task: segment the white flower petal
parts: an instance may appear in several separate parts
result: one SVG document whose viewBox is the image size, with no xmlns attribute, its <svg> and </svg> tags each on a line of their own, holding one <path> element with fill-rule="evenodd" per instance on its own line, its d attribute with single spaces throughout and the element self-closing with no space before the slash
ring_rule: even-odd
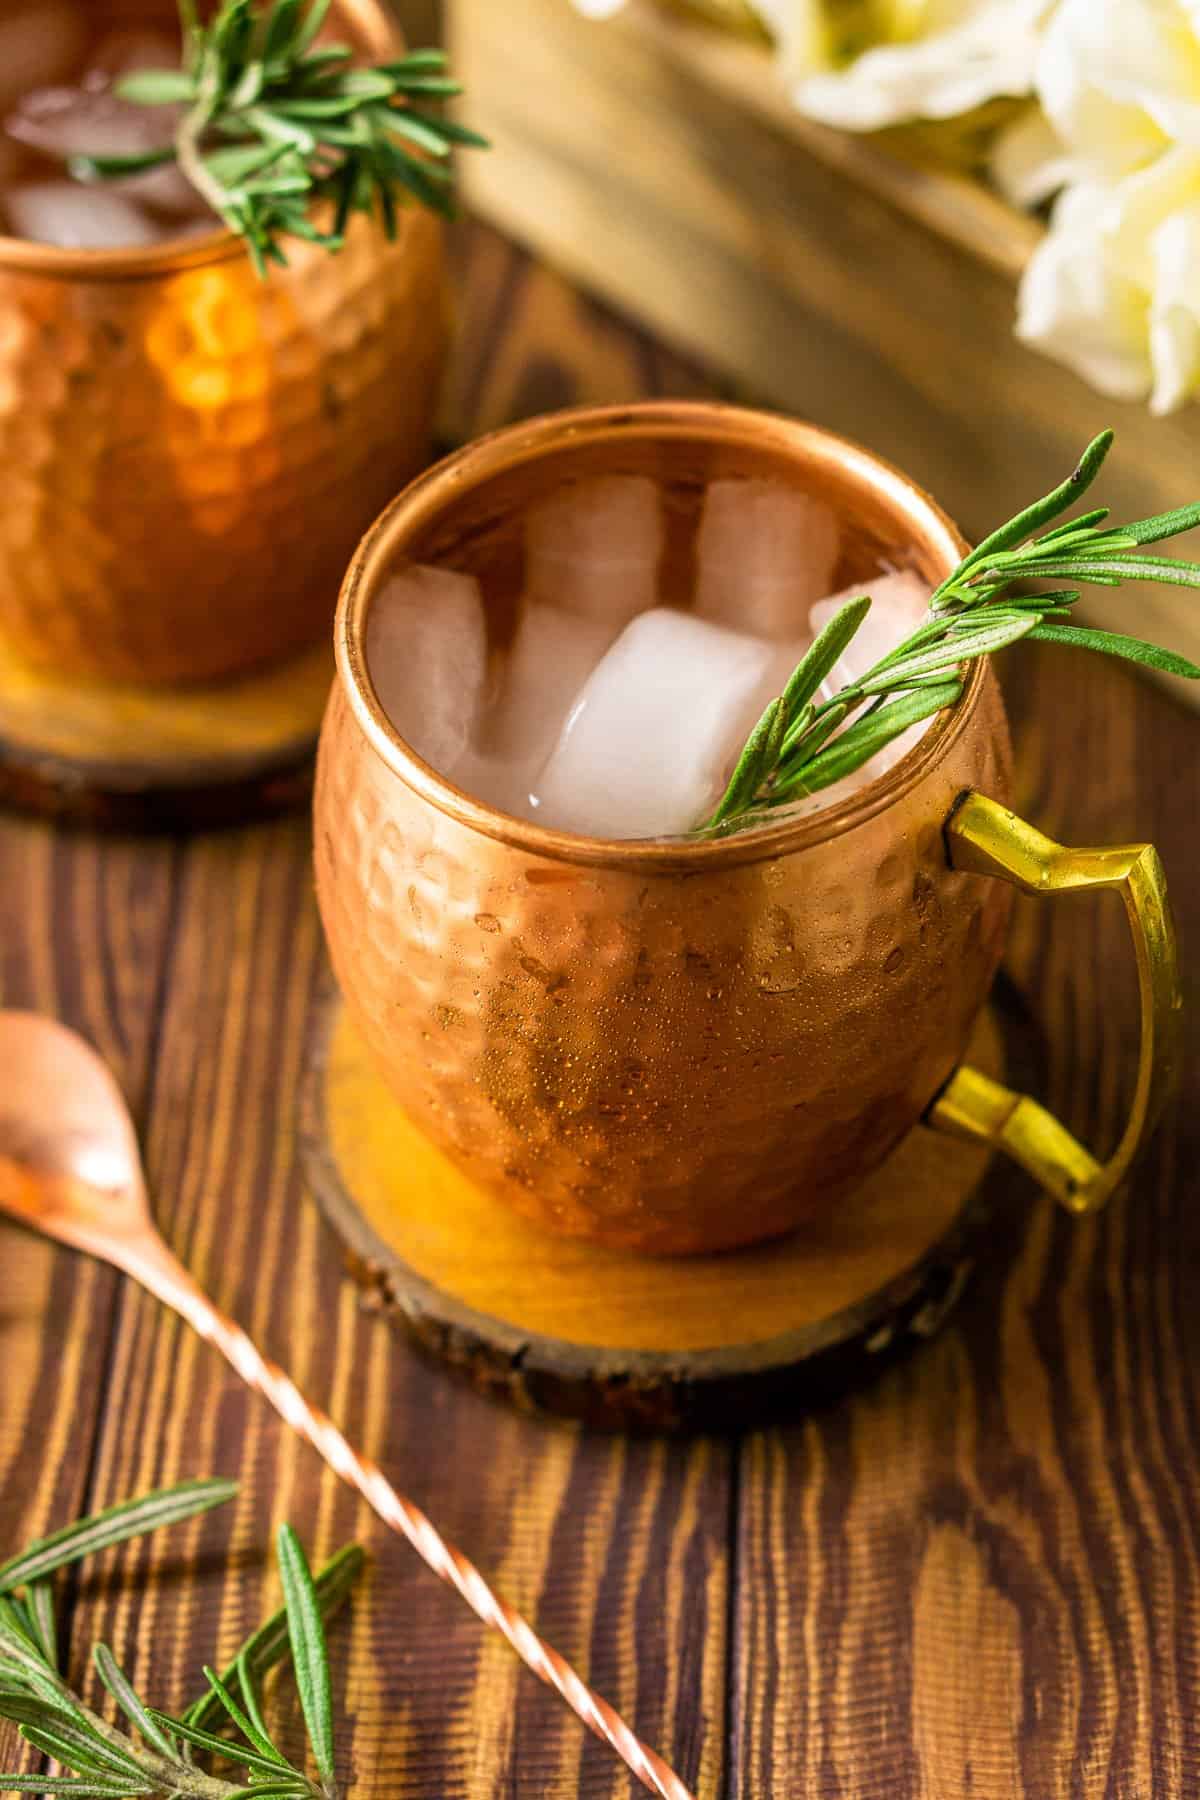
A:
<svg viewBox="0 0 1200 1800">
<path fill-rule="evenodd" d="M 799 109 L 827 124 L 851 130 L 873 130 L 918 117 L 945 118 L 961 114 L 998 95 L 1022 95 L 1030 91 L 1038 47 L 1037 21 L 1045 9 L 1045 0 L 976 0 L 959 23 L 909 42 L 878 46 L 863 53 L 844 70 L 803 77 L 792 84 L 792 94 Z"/>
<path fill-rule="evenodd" d="M 1173 411 L 1194 396 L 1200 383 L 1200 206 L 1194 206 L 1169 218 L 1155 233 L 1154 246 L 1156 273 L 1149 337 L 1154 376 L 1150 410 L 1159 415 Z"/>
<path fill-rule="evenodd" d="M 1046 28 L 1036 67 L 1035 83 L 1039 99 L 1060 137 L 1077 153 L 1092 178 L 1113 180 L 1143 165 L 1175 138 L 1200 144 L 1200 42 L 1194 20 L 1180 0 L 1061 0 Z"/>
<path fill-rule="evenodd" d="M 1111 196 L 1103 189 L 1079 187 L 1066 193 L 1056 205 L 1050 230 L 1028 265 L 1020 286 L 1017 335 L 1069 367 L 1104 394 L 1128 399 L 1144 397 L 1151 389 L 1152 373 L 1148 343 L 1149 300 L 1144 290 L 1121 274 L 1114 264 L 1102 221 Z"/>
<path fill-rule="evenodd" d="M 1077 172 L 1075 162 L 1040 109 L 1032 109 L 1024 113 L 998 134 L 992 148 L 990 174 L 997 187 L 1013 205 L 1023 208 L 1035 208 L 1068 183 Z"/>
</svg>

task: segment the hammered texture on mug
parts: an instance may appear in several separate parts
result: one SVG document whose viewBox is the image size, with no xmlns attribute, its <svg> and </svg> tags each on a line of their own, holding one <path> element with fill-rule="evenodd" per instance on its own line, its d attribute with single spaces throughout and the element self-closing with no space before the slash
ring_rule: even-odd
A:
<svg viewBox="0 0 1200 1800">
<path fill-rule="evenodd" d="M 289 242 L 290 267 L 259 281 L 242 244 L 225 234 L 129 253 L 74 253 L 0 239 L 0 464 L 6 495 L 0 526 L 0 634 L 28 661 L 70 674 L 152 682 L 199 680 L 237 672 L 314 643 L 331 624 L 340 577 L 363 530 L 427 455 L 446 335 L 441 226 L 423 208 L 409 204 L 393 244 L 376 223 L 357 217 L 341 254 Z M 381 50 L 399 42 L 374 0 L 342 0 L 337 12 Z M 120 5 L 108 0 L 103 17 L 173 18 L 173 5 Z"/>
<path fill-rule="evenodd" d="M 318 763 L 316 859 L 325 925 L 341 990 L 387 1081 L 413 1120 L 474 1178 L 550 1228 L 644 1251 L 684 1254 L 750 1242 L 791 1229 L 835 1203 L 896 1146 L 959 1061 L 1000 959 L 1012 899 L 1008 888 L 949 869 L 941 828 L 958 792 L 968 787 L 1007 796 L 1010 752 L 999 695 L 989 670 L 957 738 L 920 782 L 890 808 L 843 834 L 769 859 L 683 875 L 627 866 L 589 867 L 527 853 L 460 823 L 423 802 L 371 747 L 340 689 L 332 695 Z"/>
</svg>

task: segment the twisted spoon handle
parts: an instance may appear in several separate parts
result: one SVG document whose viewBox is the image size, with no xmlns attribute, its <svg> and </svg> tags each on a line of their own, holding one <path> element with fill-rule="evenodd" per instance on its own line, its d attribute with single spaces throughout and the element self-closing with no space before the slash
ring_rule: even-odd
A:
<svg viewBox="0 0 1200 1800">
<path fill-rule="evenodd" d="M 477 1568 L 461 1553 L 445 1542 L 425 1513 L 395 1491 L 377 1465 L 354 1450 L 326 1413 L 308 1403 L 285 1371 L 262 1355 L 242 1328 L 221 1313 L 157 1235 L 107 1249 L 126 1271 L 190 1324 L 199 1336 L 218 1348 L 248 1385 L 262 1394 L 292 1428 L 308 1441 L 340 1477 L 354 1487 L 390 1528 L 404 1536 L 433 1572 L 454 1588 L 483 1622 L 500 1632 L 535 1675 L 557 1691 L 585 1724 L 612 1748 L 649 1791 L 664 1800 L 695 1800 L 680 1778 L 636 1735 L 610 1704 L 594 1692 L 555 1649 L 545 1643 L 514 1609 L 493 1592 Z"/>
</svg>

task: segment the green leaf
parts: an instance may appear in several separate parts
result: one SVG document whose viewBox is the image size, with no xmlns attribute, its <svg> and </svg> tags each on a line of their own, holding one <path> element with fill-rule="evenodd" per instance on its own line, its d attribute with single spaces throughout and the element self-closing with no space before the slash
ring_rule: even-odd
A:
<svg viewBox="0 0 1200 1800">
<path fill-rule="evenodd" d="M 204 1730 L 200 1730 L 183 1720 L 177 1719 L 154 1708 L 150 1708 L 151 1717 L 167 1731 L 227 1762 L 251 1771 L 272 1775 L 278 1775 L 278 1763 L 254 1750 Z"/>
<path fill-rule="evenodd" d="M 1200 679 L 1200 668 L 1180 655 L 1146 641 L 1110 632 L 1071 625 L 1038 623 L 1030 636 L 1035 640 L 1081 647 L 1127 659 L 1159 671 L 1192 680 Z"/>
<path fill-rule="evenodd" d="M 443 133 L 436 126 L 428 124 L 412 113 L 397 109 L 390 109 L 386 129 L 427 150 L 431 154 L 440 158 L 450 155 L 450 147 Z"/>
<path fill-rule="evenodd" d="M 113 89 L 119 98 L 141 105 L 152 106 L 186 103 L 194 97 L 194 82 L 191 75 L 181 70 L 146 70 L 135 71 L 121 77 Z"/>
<path fill-rule="evenodd" d="M 764 776 L 773 766 L 780 736 L 780 725 L 786 718 L 781 698 L 776 698 L 769 703 L 748 738 L 724 794 L 702 829 L 713 829 L 733 814 L 745 810 L 753 800 Z"/>
<path fill-rule="evenodd" d="M 1160 541 L 1189 531 L 1200 525 L 1200 503 L 1192 503 L 1121 527 L 1122 531 L 1133 538 L 1139 544 Z"/>
<path fill-rule="evenodd" d="M 880 750 L 911 726 L 954 703 L 961 693 L 962 683 L 956 680 L 937 684 L 901 697 L 851 725 L 801 768 L 776 790 L 775 801 L 817 791 L 853 773 Z"/>
<path fill-rule="evenodd" d="M 333 0 L 312 0 L 305 17 L 295 34 L 293 52 L 298 56 L 303 55 L 314 42 L 324 24 Z"/>
<path fill-rule="evenodd" d="M 128 1797 L 150 1795 L 159 1792 L 151 1784 L 129 1785 L 90 1780 L 86 1778 L 0 1773 L 0 1789 L 6 1792 L 74 1795 L 83 1800 L 128 1800 Z M 249 1790 L 253 1792 L 264 1792 L 268 1790 Z"/>
<path fill-rule="evenodd" d="M 124 1714 L 151 1747 L 171 1761 L 179 1761 L 178 1746 L 153 1719 L 108 1647 L 99 1643 L 93 1650 L 93 1660 L 101 1680 Z"/>
<path fill-rule="evenodd" d="M 29 1743 L 77 1772 L 89 1772 L 139 1782 L 144 1780 L 145 1774 L 131 1754 L 126 1754 L 108 1739 L 66 1717 L 49 1715 L 41 1702 L 31 1698 L 25 1704 L 23 1718 L 15 1696 L 5 1696 L 4 1715 L 18 1724 L 21 1734 Z"/>
<path fill-rule="evenodd" d="M 1031 612 L 1019 613 L 991 623 L 990 608 L 981 617 L 985 623 L 975 622 L 974 629 L 957 634 L 949 642 L 936 645 L 890 663 L 880 672 L 872 671 L 854 685 L 867 695 L 890 692 L 914 679 L 952 671 L 959 662 L 995 652 L 1006 647 L 1034 629 L 1038 622 L 1038 614 Z"/>
<path fill-rule="evenodd" d="M 789 719 L 812 698 L 854 637 L 873 604 L 866 595 L 846 602 L 817 636 L 785 686 L 782 697 L 785 711 Z"/>
<path fill-rule="evenodd" d="M 116 1505 L 42 1539 L 0 1567 L 0 1595 L 39 1579 L 55 1570 L 140 1535 L 189 1519 L 235 1497 L 239 1487 L 235 1481 L 213 1478 L 185 1482 Z"/>
<path fill-rule="evenodd" d="M 1102 560 L 1076 557 L 1038 559 L 1021 568 L 1021 576 L 1032 579 L 1068 578 L 1095 585 L 1117 585 L 1124 581 L 1140 580 L 1179 586 L 1200 587 L 1200 565 L 1169 558 L 1156 559 L 1120 554 Z"/>
<path fill-rule="evenodd" d="M 307 1559 L 295 1531 L 285 1523 L 278 1528 L 277 1548 L 295 1675 L 313 1754 L 322 1783 L 329 1794 L 335 1791 L 332 1694 L 327 1651 L 320 1607 Z"/>
<path fill-rule="evenodd" d="M 1114 432 L 1108 428 L 1094 438 L 1070 476 L 1049 494 L 1025 508 L 982 540 L 960 565 L 955 575 L 983 564 L 991 554 L 1020 544 L 1082 497 L 1096 477 L 1113 443 Z"/>
<path fill-rule="evenodd" d="M 228 1688 L 239 1678 L 239 1666 L 243 1661 L 252 1678 L 260 1680 L 289 1653 L 289 1643 L 286 1611 L 282 1607 L 245 1640 L 221 1678 Z M 365 1556 L 360 1546 L 351 1545 L 341 1550 L 330 1560 L 316 1578 L 315 1587 L 323 1619 L 328 1622 L 344 1604 L 365 1563 Z M 211 1689 L 207 1689 L 187 1709 L 183 1716 L 188 1724 L 202 1730 L 220 1717 L 221 1708 Z"/>
<path fill-rule="evenodd" d="M 1062 537 L 1093 528 L 1103 523 L 1110 515 L 1111 509 L 1107 507 L 1100 507 L 1084 513 L 1065 521 L 1044 534 L 1039 541 L 1043 543 L 1048 543 Z"/>
<path fill-rule="evenodd" d="M 789 767 L 796 767 L 816 753 L 846 719 L 852 709 L 852 701 L 838 700 L 817 715 L 807 728 L 793 739 L 785 741 L 781 757 L 781 777 L 785 776 Z"/>
<path fill-rule="evenodd" d="M 89 183 L 122 178 L 173 162 L 177 159 L 174 147 L 126 155 L 104 156 L 72 156 L 67 159 L 67 172 L 78 182 Z"/>
<path fill-rule="evenodd" d="M 56 1670 L 58 1666 L 57 1631 L 53 1589 L 48 1581 L 41 1580 L 28 1584 L 26 1596 L 27 1607 L 37 1632 L 39 1643 L 48 1665 Z"/>
<path fill-rule="evenodd" d="M 238 1703 L 231 1692 L 210 1667 L 206 1665 L 203 1672 L 214 1694 L 237 1728 L 251 1745 L 265 1758 L 284 1768 L 290 1767 L 287 1762 L 264 1729 Z"/>
</svg>

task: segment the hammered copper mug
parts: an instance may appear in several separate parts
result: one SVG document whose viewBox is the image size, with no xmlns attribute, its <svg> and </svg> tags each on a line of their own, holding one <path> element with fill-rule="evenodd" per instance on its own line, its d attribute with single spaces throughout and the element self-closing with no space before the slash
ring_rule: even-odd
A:
<svg viewBox="0 0 1200 1800">
<path fill-rule="evenodd" d="M 287 244 L 289 266 L 259 280 L 241 240 L 223 228 L 133 249 L 72 250 L 0 236 L 0 464 L 5 496 L 0 521 L 0 635 L 26 662 L 68 674 L 154 684 L 228 676 L 301 650 L 326 632 L 337 587 L 357 540 L 391 495 L 426 462 L 447 333 L 441 224 L 416 203 L 402 207 L 395 242 L 377 222 L 356 216 L 339 255 L 294 239 Z M 403 46 L 384 0 L 334 0 L 331 25 L 374 60 L 399 54 Z M 175 0 L 87 0 L 91 28 L 179 26 Z"/>
<path fill-rule="evenodd" d="M 315 810 L 317 892 L 334 965 L 351 1016 L 388 1084 L 411 1118 L 475 1180 L 550 1229 L 658 1254 L 710 1251 L 767 1238 L 835 1206 L 920 1121 L 1003 1146 L 1075 1211 L 1103 1203 L 1155 1121 L 1171 1075 L 1179 988 L 1161 867 L 1151 846 L 1076 852 L 1055 846 L 1008 812 L 1011 760 L 1004 709 L 989 663 L 971 664 L 963 696 L 894 768 L 839 805 L 751 832 L 695 842 L 594 841 L 505 816 L 456 788 L 413 754 L 379 706 L 363 657 L 364 628 L 376 592 L 397 558 L 440 563 L 481 577 L 495 641 L 506 639 L 521 585 L 522 511 L 546 489 L 584 473 L 646 473 L 661 481 L 669 522 L 665 599 L 686 603 L 692 531 L 704 482 L 764 475 L 816 494 L 837 510 L 845 532 L 840 587 L 894 565 L 914 568 L 932 587 L 959 559 L 965 546 L 940 509 L 901 473 L 852 443 L 781 417 L 706 404 L 655 403 L 559 414 L 500 432 L 459 452 L 412 484 L 367 535 L 345 581 L 336 621 L 337 676 L 321 737 Z M 960 1063 L 1004 948 L 1013 884 L 1038 894 L 1105 885 L 1125 894 L 1142 982 L 1143 1048 L 1134 1112 L 1114 1158 L 1102 1166 L 1038 1105 Z"/>
</svg>

